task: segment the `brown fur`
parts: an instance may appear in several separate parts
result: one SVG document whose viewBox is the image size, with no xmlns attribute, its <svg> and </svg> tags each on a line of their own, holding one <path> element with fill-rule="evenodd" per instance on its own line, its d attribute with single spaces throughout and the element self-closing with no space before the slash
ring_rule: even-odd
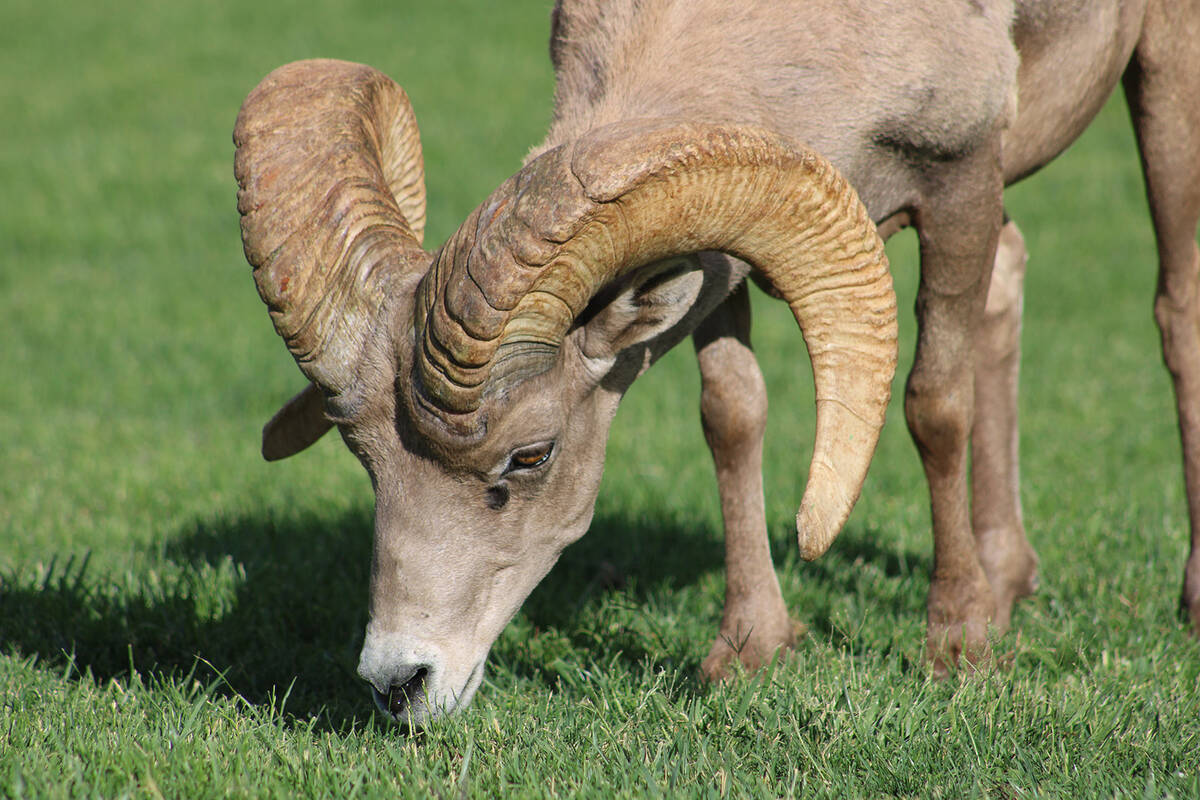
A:
<svg viewBox="0 0 1200 800">
<path fill-rule="evenodd" d="M 921 241 L 922 278 L 917 305 L 919 332 L 916 361 L 907 385 L 906 414 L 930 483 L 936 560 L 929 601 L 928 651 L 940 671 L 965 654 L 972 663 L 989 657 L 988 628 L 1007 629 L 1013 601 L 1036 587 L 1036 557 L 1026 537 L 1018 497 L 1016 402 L 1024 244 L 1014 223 L 1004 224 L 1000 189 L 1045 165 L 1080 135 L 1124 75 L 1142 151 L 1160 252 L 1162 278 L 1155 308 L 1178 398 L 1193 535 L 1182 604 L 1200 632 L 1200 280 L 1195 235 L 1200 209 L 1200 10 L 1200 3 L 1162 0 L 1021 0 L 1013 2 L 756 2 L 733 4 L 713 0 L 626 0 L 622 2 L 559 2 L 553 15 L 551 53 L 558 75 L 554 123 L 540 152 L 597 125 L 623 118 L 666 114 L 754 122 L 774 127 L 822 152 L 849 178 L 884 232 L 913 223 Z M 744 581 L 739 575 L 767 575 L 768 555 L 740 543 L 766 537 L 758 513 L 756 448 L 737 413 L 705 414 L 705 428 L 718 468 L 730 555 L 726 618 L 705 670 L 720 674 L 722 644 L 750 626 L 744 607 L 759 613 L 749 667 L 762 660 L 761 652 L 791 643 L 791 632 L 770 580 Z M 745 396 L 743 413 L 758 421 L 763 405 L 744 329 L 713 321 L 697 330 L 706 412 L 735 385 Z M 727 454 L 730 439 L 749 449 L 740 461 Z M 974 485 L 968 482 L 968 441 L 972 447 Z"/>
</svg>

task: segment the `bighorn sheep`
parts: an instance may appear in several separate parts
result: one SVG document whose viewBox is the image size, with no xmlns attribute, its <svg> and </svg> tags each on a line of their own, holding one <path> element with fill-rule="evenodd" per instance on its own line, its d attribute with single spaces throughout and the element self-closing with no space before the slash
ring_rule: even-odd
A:
<svg viewBox="0 0 1200 800">
<path fill-rule="evenodd" d="M 1033 589 L 1037 561 L 1023 528 L 1017 493 L 1015 407 L 1024 253 L 1020 233 L 1004 216 L 1001 190 L 1054 158 L 1083 130 L 1123 75 L 1142 152 L 1162 263 L 1156 311 L 1178 396 L 1193 532 L 1200 528 L 1200 323 L 1196 227 L 1200 206 L 1200 2 L 1166 0 L 943 0 L 781 3 L 704 0 L 560 0 L 552 15 L 551 55 L 557 74 L 554 121 L 546 139 L 434 255 L 420 248 L 424 219 L 423 167 L 415 122 L 404 91 L 370 67 L 330 61 L 297 62 L 274 71 L 245 100 L 234 135 L 245 251 L 276 328 L 310 382 L 263 430 L 266 458 L 291 456 L 335 425 L 371 476 L 377 499 L 369 622 L 359 668 L 383 710 L 410 725 L 466 705 L 481 681 L 484 658 L 496 636 L 566 545 L 585 533 L 592 515 L 610 422 L 623 391 L 661 354 L 692 333 L 702 372 L 701 418 L 717 469 L 727 543 L 727 606 L 704 672 L 721 677 L 735 656 L 753 669 L 794 638 L 767 549 L 760 478 L 766 392 L 749 344 L 748 275 L 788 302 L 805 336 L 817 388 L 817 441 L 797 523 L 804 558 L 816 558 L 831 544 L 857 497 L 880 430 L 895 362 L 895 302 L 874 220 L 885 233 L 913 224 L 921 244 L 917 352 L 904 407 L 930 483 L 935 555 L 928 609 L 928 650 L 936 666 L 988 657 L 987 627 L 1006 628 L 1014 600 Z M 1200 549 L 1194 532 L 1183 601 L 1200 627 Z M 736 655 L 726 644 L 739 630 L 751 636 Z"/>
</svg>

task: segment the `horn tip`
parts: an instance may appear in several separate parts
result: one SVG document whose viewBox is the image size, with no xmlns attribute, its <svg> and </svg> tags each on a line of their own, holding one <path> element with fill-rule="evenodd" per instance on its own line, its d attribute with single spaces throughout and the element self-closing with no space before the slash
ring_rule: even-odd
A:
<svg viewBox="0 0 1200 800">
<path fill-rule="evenodd" d="M 806 561 L 813 561 L 825 554 L 830 547 L 836 535 L 837 528 L 832 528 L 832 532 L 827 520 L 821 518 L 823 515 L 813 509 L 810 504 L 806 503 L 800 507 L 796 517 L 796 522 L 800 555 Z"/>
</svg>

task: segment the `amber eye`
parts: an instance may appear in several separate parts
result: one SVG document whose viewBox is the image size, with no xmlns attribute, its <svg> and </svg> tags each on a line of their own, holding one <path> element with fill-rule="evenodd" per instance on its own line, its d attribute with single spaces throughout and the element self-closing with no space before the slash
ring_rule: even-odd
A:
<svg viewBox="0 0 1200 800">
<path fill-rule="evenodd" d="M 530 469 L 540 466 L 548 461 L 553 449 L 553 442 L 549 442 L 519 449 L 511 454 L 506 472 Z"/>
</svg>

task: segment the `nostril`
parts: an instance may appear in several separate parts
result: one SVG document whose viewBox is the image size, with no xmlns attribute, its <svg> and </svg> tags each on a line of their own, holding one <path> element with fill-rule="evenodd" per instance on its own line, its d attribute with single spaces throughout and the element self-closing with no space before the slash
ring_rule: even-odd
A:
<svg viewBox="0 0 1200 800">
<path fill-rule="evenodd" d="M 420 697 L 423 693 L 428 671 L 427 667 L 422 666 L 416 668 L 406 677 L 392 681 L 386 698 L 387 712 L 397 716 L 403 715 L 411 706 L 414 699 Z"/>
</svg>

